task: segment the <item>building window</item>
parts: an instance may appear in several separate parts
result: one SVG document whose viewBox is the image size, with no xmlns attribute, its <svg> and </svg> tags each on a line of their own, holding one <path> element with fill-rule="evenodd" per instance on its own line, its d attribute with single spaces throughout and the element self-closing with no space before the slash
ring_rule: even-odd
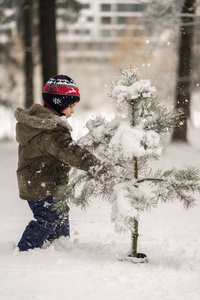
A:
<svg viewBox="0 0 200 300">
<path fill-rule="evenodd" d="M 75 34 L 78 35 L 88 35 L 90 32 L 90 30 L 86 29 L 77 29 L 76 31 L 75 29 Z"/>
<path fill-rule="evenodd" d="M 89 9 L 90 8 L 90 4 L 88 3 L 83 3 L 82 5 L 82 9 Z"/>
<path fill-rule="evenodd" d="M 138 17 L 131 17 L 133 16 L 129 17 L 124 16 L 120 17 L 117 17 L 117 24 L 119 25 L 123 25 L 127 24 L 128 25 L 132 25 L 136 24 L 137 18 Z"/>
<path fill-rule="evenodd" d="M 102 37 L 111 37 L 111 30 L 101 30 L 101 33 Z"/>
<path fill-rule="evenodd" d="M 94 21 L 94 17 L 92 16 L 88 16 L 87 19 L 88 22 L 93 22 Z"/>
<path fill-rule="evenodd" d="M 146 8 L 147 4 L 117 4 L 117 11 L 120 12 L 141 12 Z"/>
<path fill-rule="evenodd" d="M 104 24 L 111 24 L 111 17 L 102 17 L 101 19 L 101 23 Z"/>
<path fill-rule="evenodd" d="M 123 25 L 121 24 L 127 24 L 127 22 L 129 18 L 125 17 L 118 17 L 117 20 L 117 24 Z"/>
<path fill-rule="evenodd" d="M 112 11 L 111 10 L 111 4 L 101 4 L 101 11 L 106 12 Z"/>
</svg>

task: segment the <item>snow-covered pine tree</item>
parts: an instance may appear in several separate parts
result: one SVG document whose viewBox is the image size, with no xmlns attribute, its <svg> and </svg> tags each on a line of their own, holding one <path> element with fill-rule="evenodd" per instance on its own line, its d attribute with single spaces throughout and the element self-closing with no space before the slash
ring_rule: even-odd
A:
<svg viewBox="0 0 200 300">
<path fill-rule="evenodd" d="M 168 109 L 158 101 L 155 88 L 151 86 L 150 80 L 140 80 L 138 68 L 121 68 L 119 80 L 111 84 L 110 89 L 109 96 L 114 100 L 114 104 L 121 108 L 124 116 L 116 116 L 111 121 L 107 121 L 104 116 L 97 116 L 87 122 L 86 126 L 89 132 L 79 140 L 79 144 L 92 152 L 104 162 L 112 176 L 107 182 L 102 182 L 100 178 L 95 178 L 89 173 L 75 171 L 68 186 L 62 187 L 58 193 L 56 207 L 61 213 L 68 209 L 69 200 L 76 205 L 88 206 L 91 196 L 108 198 L 112 205 L 112 210 L 111 217 L 117 231 L 121 231 L 130 230 L 132 238 L 132 247 L 130 256 L 134 258 L 140 257 L 137 251 L 138 233 L 138 221 L 140 212 L 156 207 L 159 200 L 166 202 L 178 199 L 182 202 L 185 208 L 189 208 L 195 204 L 195 200 L 192 194 L 196 191 L 200 191 L 198 169 L 191 167 L 184 170 L 180 170 L 173 168 L 167 171 L 157 170 L 154 174 L 149 165 L 151 159 L 159 159 L 162 149 L 161 143 L 164 136 L 172 131 L 174 127 L 180 123 L 181 111 L 174 111 Z"/>
</svg>

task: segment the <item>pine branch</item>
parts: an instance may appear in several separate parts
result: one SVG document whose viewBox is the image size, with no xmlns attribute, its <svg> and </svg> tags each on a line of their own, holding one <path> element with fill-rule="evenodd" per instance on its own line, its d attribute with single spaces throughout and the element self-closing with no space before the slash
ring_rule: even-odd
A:
<svg viewBox="0 0 200 300">
<path fill-rule="evenodd" d="M 83 198 L 81 201 L 75 195 L 75 187 L 76 187 L 82 183 L 83 181 L 88 179 L 91 175 L 85 173 L 83 174 L 78 175 L 69 183 L 71 184 L 59 186 L 59 188 L 54 197 L 55 204 L 54 205 L 54 209 L 60 214 L 64 214 L 68 213 L 70 204 L 70 202 L 77 204 L 75 205 L 80 205 L 83 207 L 87 206 Z"/>
<path fill-rule="evenodd" d="M 130 182 L 131 185 L 138 188 L 142 183 L 149 182 L 156 188 L 151 191 L 156 195 L 156 200 L 145 203 L 145 210 L 151 206 L 155 206 L 155 202 L 162 201 L 166 202 L 178 199 L 181 201 L 186 209 L 195 205 L 195 200 L 190 194 L 200 190 L 198 169 L 191 167 L 185 170 L 178 170 L 174 168 L 163 172 L 159 169 L 153 176 L 151 171 L 147 177 L 137 179 L 134 175 L 134 168 L 129 168 L 130 173 L 128 173 L 128 168 L 124 168 L 124 166 L 120 165 L 121 170 L 117 171 L 116 167 L 120 167 L 115 165 L 114 166 L 111 179 L 105 183 L 98 178 L 94 178 L 85 173 L 75 177 L 67 187 L 60 187 L 59 191 L 57 194 L 55 208 L 60 212 L 67 213 L 69 209 L 69 201 L 75 205 L 80 206 L 84 209 L 88 206 L 91 197 L 100 197 L 106 199 L 111 198 L 114 190 L 115 185 L 124 182 Z M 83 183 L 80 194 L 77 197 L 73 191 Z M 136 206 L 141 208 L 141 204 L 134 202 Z M 131 198 L 131 191 L 130 196 Z"/>
<path fill-rule="evenodd" d="M 160 199 L 165 202 L 175 200 L 177 197 L 181 201 L 186 209 L 195 205 L 195 199 L 191 195 L 191 193 L 200 192 L 200 178 L 198 172 L 196 168 L 189 167 L 188 169 L 184 170 L 178 170 L 174 168 L 171 170 L 165 171 L 162 175 L 161 173 L 159 178 L 153 177 L 149 177 L 138 180 L 134 183 L 136 185 L 144 182 L 149 181 L 153 184 L 158 186 L 158 190 L 154 190 L 158 200 Z"/>
<path fill-rule="evenodd" d="M 140 116 L 141 117 L 145 120 L 144 123 L 144 130 L 153 130 L 159 134 L 168 134 L 172 132 L 174 128 L 181 125 L 183 121 L 183 112 L 181 109 L 175 110 L 170 110 L 168 109 L 164 106 L 159 103 L 157 99 L 155 99 L 148 104 L 151 105 L 147 108 L 149 109 L 144 109 Z"/>
</svg>

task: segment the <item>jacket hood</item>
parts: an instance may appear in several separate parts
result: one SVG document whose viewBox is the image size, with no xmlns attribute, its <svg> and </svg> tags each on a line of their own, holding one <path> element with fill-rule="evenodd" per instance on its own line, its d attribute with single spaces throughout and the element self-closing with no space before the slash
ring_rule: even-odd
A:
<svg viewBox="0 0 200 300">
<path fill-rule="evenodd" d="M 50 109 L 39 104 L 33 104 L 29 109 L 17 108 L 14 113 L 15 118 L 18 122 L 16 126 L 16 136 L 17 142 L 21 143 L 19 144 L 24 144 L 29 141 L 35 136 L 41 132 L 41 131 L 48 130 L 52 130 L 57 128 L 57 126 L 61 126 L 67 128 L 68 130 L 72 130 L 72 129 L 68 122 L 63 120 L 58 113 Z"/>
</svg>

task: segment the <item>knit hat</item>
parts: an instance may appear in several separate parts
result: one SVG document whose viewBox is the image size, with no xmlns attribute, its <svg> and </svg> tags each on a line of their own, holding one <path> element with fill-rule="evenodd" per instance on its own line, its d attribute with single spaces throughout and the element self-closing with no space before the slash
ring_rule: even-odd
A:
<svg viewBox="0 0 200 300">
<path fill-rule="evenodd" d="M 73 104 L 80 101 L 80 95 L 79 90 L 75 82 L 69 77 L 65 75 L 56 75 L 49 79 L 49 80 L 45 85 L 42 92 L 43 101 L 47 104 L 47 106 L 56 111 L 60 113 L 68 107 Z"/>
</svg>

